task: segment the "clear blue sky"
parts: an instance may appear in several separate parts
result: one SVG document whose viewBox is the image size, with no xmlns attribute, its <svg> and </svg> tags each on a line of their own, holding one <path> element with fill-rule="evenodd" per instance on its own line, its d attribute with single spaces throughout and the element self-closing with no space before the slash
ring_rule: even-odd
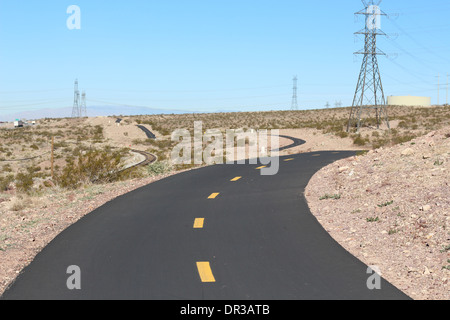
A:
<svg viewBox="0 0 450 320">
<path fill-rule="evenodd" d="M 131 0 L 127 1 L 85 0 L 0 0 L 0 115 L 33 109 L 67 107 L 73 104 L 73 85 L 75 78 L 79 79 L 81 89 L 86 89 L 88 105 L 129 105 L 171 110 L 202 111 L 230 110 L 241 111 L 290 109 L 293 75 L 299 76 L 298 101 L 301 109 L 322 108 L 328 101 L 331 105 L 340 100 L 344 106 L 351 105 L 360 68 L 361 56 L 353 56 L 354 52 L 363 48 L 363 36 L 355 37 L 353 33 L 365 27 L 363 17 L 356 19 L 354 13 L 363 9 L 362 1 L 248 0 Z M 391 15 L 390 19 L 382 18 L 382 30 L 391 36 L 378 40 L 379 48 L 390 56 L 378 58 L 386 95 L 429 95 L 437 103 L 437 77 L 440 72 L 441 91 L 440 102 L 444 104 L 446 96 L 446 74 L 450 72 L 450 2 L 441 0 L 418 1 L 384 0 L 381 4 L 382 10 Z M 66 25 L 68 7 L 73 4 L 81 8 L 81 30 L 69 30 Z"/>
</svg>

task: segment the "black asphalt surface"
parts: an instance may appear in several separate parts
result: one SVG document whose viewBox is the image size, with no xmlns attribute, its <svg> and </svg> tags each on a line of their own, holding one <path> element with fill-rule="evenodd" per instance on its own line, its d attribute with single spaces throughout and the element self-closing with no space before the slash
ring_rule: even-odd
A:
<svg viewBox="0 0 450 320">
<path fill-rule="evenodd" d="M 147 138 L 152 139 L 156 139 L 156 137 L 149 129 L 142 125 L 138 125 L 136 126 L 140 129 L 146 134 Z"/>
<path fill-rule="evenodd" d="M 301 139 L 288 136 L 283 135 L 279 135 L 279 137 L 285 138 L 293 141 L 294 142 L 286 146 L 282 147 L 278 148 L 280 149 L 272 150 L 276 152 L 280 152 L 284 150 L 285 150 L 298 146 L 302 145 L 306 143 L 307 142 Z"/>
<path fill-rule="evenodd" d="M 154 183 L 113 200 L 86 216 L 55 238 L 24 271 L 2 298 L 8 299 L 120 299 L 189 300 L 282 300 L 407 299 L 409 298 L 383 279 L 380 290 L 369 290 L 366 285 L 369 277 L 366 266 L 334 241 L 311 214 L 303 194 L 304 189 L 314 173 L 325 165 L 342 158 L 352 156 L 354 152 L 316 152 L 281 158 L 279 174 L 272 176 L 261 176 L 257 165 L 217 165 L 182 173 Z M 81 268 L 81 290 L 69 290 L 65 284 L 69 276 L 66 271 L 72 264 Z M 211 283 L 202 283 L 196 265 L 200 261 L 209 261 L 215 280 Z M 193 229 L 194 218 L 205 218 L 204 229 Z M 211 193 L 220 193 L 216 199 L 207 199 Z M 234 183 L 229 180 L 238 176 L 243 177 Z M 295 160 L 285 162 L 288 157 Z"/>
</svg>

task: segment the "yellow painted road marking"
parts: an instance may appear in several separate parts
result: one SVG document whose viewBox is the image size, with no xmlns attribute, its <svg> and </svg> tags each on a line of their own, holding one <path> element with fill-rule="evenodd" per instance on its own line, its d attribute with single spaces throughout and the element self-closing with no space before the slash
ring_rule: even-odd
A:
<svg viewBox="0 0 450 320">
<path fill-rule="evenodd" d="M 293 158 L 284 160 L 285 162 L 292 161 L 295 159 Z"/>
<path fill-rule="evenodd" d="M 257 168 L 256 169 L 256 170 L 260 170 L 261 169 L 266 168 L 266 166 L 262 166 Z"/>
<path fill-rule="evenodd" d="M 229 181 L 234 182 L 240 180 L 242 177 L 236 177 L 231 180 Z"/>
<path fill-rule="evenodd" d="M 209 199 L 214 199 L 221 193 L 215 193 L 211 194 L 208 198 Z"/>
<path fill-rule="evenodd" d="M 195 229 L 199 229 L 203 228 L 204 224 L 204 220 L 206 219 L 202 218 L 196 218 L 194 222 L 194 227 Z"/>
<path fill-rule="evenodd" d="M 320 154 L 319 154 L 315 154 L 311 156 L 316 157 L 320 156 Z"/>
<path fill-rule="evenodd" d="M 207 282 L 215 282 L 215 279 L 212 272 L 209 262 L 197 262 L 197 268 L 202 282 L 206 283 Z"/>
</svg>

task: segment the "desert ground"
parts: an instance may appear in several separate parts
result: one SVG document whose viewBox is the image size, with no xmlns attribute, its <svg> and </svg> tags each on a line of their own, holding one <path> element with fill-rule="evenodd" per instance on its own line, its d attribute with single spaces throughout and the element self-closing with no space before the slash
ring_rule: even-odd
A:
<svg viewBox="0 0 450 320">
<path fill-rule="evenodd" d="M 319 171 L 311 180 L 305 192 L 305 196 L 312 212 L 330 235 L 348 251 L 368 265 L 378 267 L 383 277 L 414 299 L 423 300 L 448 300 L 450 296 L 450 194 L 449 190 L 450 174 L 450 126 L 393 147 L 376 149 L 363 156 L 357 156 L 334 163 Z"/>
<path fill-rule="evenodd" d="M 40 119 L 35 126 L 14 129 L 11 124 L 1 125 L 0 131 L 0 295 L 25 266 L 29 264 L 40 250 L 62 231 L 96 208 L 122 194 L 184 170 L 197 169 L 199 165 L 172 165 L 169 160 L 171 151 L 176 143 L 170 139 L 172 132 L 177 129 L 194 130 L 194 121 L 202 121 L 203 129 L 277 129 L 281 134 L 305 140 L 306 144 L 282 151 L 280 155 L 327 150 L 358 150 L 358 156 L 328 166 L 314 176 L 305 193 L 312 212 L 328 232 L 345 248 L 367 264 L 380 266 L 386 278 L 415 299 L 450 299 L 448 284 L 450 268 L 449 197 L 449 161 L 450 107 L 423 108 L 395 107 L 390 110 L 390 129 L 370 126 L 362 128 L 360 133 L 346 131 L 349 108 L 301 111 L 207 114 L 127 116 L 68 119 Z M 125 171 L 121 169 L 143 161 L 132 149 L 153 153 L 158 159 L 157 163 Z M 136 125 L 144 125 L 156 135 L 156 139 L 149 139 Z M 292 141 L 281 137 L 280 146 L 289 145 Z M 338 200 L 327 195 L 339 195 Z"/>
</svg>

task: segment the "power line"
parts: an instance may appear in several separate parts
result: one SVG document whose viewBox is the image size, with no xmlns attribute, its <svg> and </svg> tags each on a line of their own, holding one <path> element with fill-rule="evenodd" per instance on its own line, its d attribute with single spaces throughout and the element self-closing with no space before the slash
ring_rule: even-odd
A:
<svg viewBox="0 0 450 320">
<path fill-rule="evenodd" d="M 395 61 L 391 59 L 388 56 L 388 60 L 393 63 L 398 67 L 402 69 L 402 70 L 406 72 L 417 79 L 430 85 L 434 85 L 435 84 L 431 82 L 420 77 L 416 74 L 411 72 L 408 68 L 406 68 Z"/>
<path fill-rule="evenodd" d="M 286 84 L 283 85 L 269 86 L 242 88 L 223 89 L 219 90 L 213 89 L 215 90 L 129 90 L 115 89 L 107 88 L 109 89 L 97 88 L 90 88 L 91 91 L 102 91 L 118 93 L 165 93 L 169 94 L 184 93 L 211 93 L 226 92 L 243 91 L 258 90 L 265 89 L 286 88 Z"/>
<path fill-rule="evenodd" d="M 406 54 L 427 68 L 432 69 L 435 71 L 437 71 L 438 70 L 425 62 L 424 61 L 424 60 L 419 58 L 399 45 L 399 44 L 394 41 L 389 39 L 393 45 Z"/>
<path fill-rule="evenodd" d="M 0 110 L 1 110 L 20 109 L 34 107 L 39 107 L 47 105 L 47 106 L 52 103 L 58 103 L 57 101 L 53 101 L 51 102 L 45 103 L 27 104 L 14 105 L 4 106 L 0 106 Z M 62 102 L 66 100 L 64 99 L 59 101 Z"/>
<path fill-rule="evenodd" d="M 6 94 L 4 95 L 13 94 L 20 94 L 37 93 L 44 93 L 55 92 L 59 92 L 71 90 L 69 87 L 69 89 L 65 88 L 66 89 L 61 89 L 43 90 L 39 90 L 21 91 L 0 91 L 0 94 Z"/>
<path fill-rule="evenodd" d="M 420 47 L 428 52 L 445 61 L 450 63 L 450 61 L 449 59 L 438 54 L 434 51 L 429 48 L 430 47 L 425 46 L 407 32 L 401 27 L 393 20 L 390 20 L 394 26 L 400 30 L 403 33 Z"/>
</svg>

